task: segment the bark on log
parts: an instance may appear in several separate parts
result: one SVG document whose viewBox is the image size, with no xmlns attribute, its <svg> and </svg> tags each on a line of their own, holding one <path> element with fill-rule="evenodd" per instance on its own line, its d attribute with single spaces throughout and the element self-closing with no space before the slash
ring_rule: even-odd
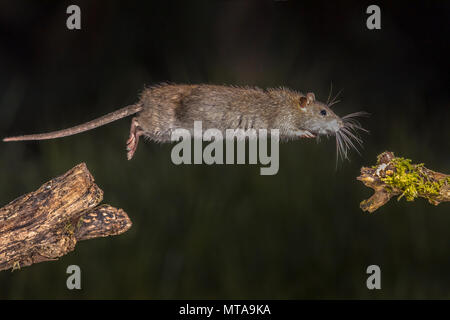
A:
<svg viewBox="0 0 450 320">
<path fill-rule="evenodd" d="M 106 205 L 96 206 L 103 200 L 103 191 L 94 183 L 94 179 L 83 162 L 60 177 L 55 178 L 41 186 L 38 190 L 22 196 L 0 209 L 0 270 L 15 269 L 45 261 L 55 260 L 74 250 L 78 241 L 121 234 L 129 229 L 132 224 L 126 213 L 122 210 Z"/>
<path fill-rule="evenodd" d="M 361 174 L 357 179 L 375 191 L 373 195 L 368 199 L 361 202 L 360 206 L 363 211 L 373 212 L 386 203 L 394 196 L 399 196 L 398 200 L 404 196 L 406 200 L 411 201 L 418 197 L 426 198 L 432 205 L 437 205 L 443 202 L 450 201 L 450 175 L 437 172 L 428 169 L 422 164 L 411 164 L 409 159 L 400 158 L 395 156 L 393 152 L 384 152 L 378 156 L 378 160 L 376 165 L 372 167 L 365 167 L 361 168 Z"/>
</svg>

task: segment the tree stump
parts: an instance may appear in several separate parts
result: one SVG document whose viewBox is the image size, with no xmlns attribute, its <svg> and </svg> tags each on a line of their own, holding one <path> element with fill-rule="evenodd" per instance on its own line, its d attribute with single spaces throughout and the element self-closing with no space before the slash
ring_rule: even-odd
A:
<svg viewBox="0 0 450 320">
<path fill-rule="evenodd" d="M 107 205 L 97 205 L 103 200 L 103 191 L 94 183 L 94 179 L 83 162 L 60 177 L 55 178 L 41 186 L 38 190 L 22 196 L 0 209 L 0 270 L 15 269 L 45 261 L 55 260 L 74 250 L 78 241 L 121 234 L 129 229 L 132 224 L 130 219 L 124 211 Z"/>
<path fill-rule="evenodd" d="M 361 202 L 360 206 L 363 211 L 373 212 L 386 203 L 394 196 L 399 196 L 398 200 L 405 197 L 407 201 L 412 201 L 419 197 L 426 198 L 432 205 L 437 205 L 443 202 L 450 201 L 450 175 L 445 174 L 433 171 L 424 167 L 424 164 L 411 164 L 411 160 L 398 157 L 395 157 L 394 153 L 386 151 L 378 156 L 377 162 L 375 166 L 361 168 L 361 175 L 356 179 L 363 182 L 368 187 L 374 189 L 375 193 L 368 199 Z"/>
</svg>

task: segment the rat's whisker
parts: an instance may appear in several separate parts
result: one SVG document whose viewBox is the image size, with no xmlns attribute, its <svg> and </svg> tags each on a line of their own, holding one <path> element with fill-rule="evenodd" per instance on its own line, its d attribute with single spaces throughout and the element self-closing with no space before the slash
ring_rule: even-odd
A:
<svg viewBox="0 0 450 320">
<path fill-rule="evenodd" d="M 336 160 L 338 163 L 339 159 L 342 159 L 341 151 L 340 140 L 339 134 L 337 134 L 335 135 L 336 141 Z"/>
<path fill-rule="evenodd" d="M 337 101 L 334 101 L 327 105 L 330 109 L 333 105 L 334 105 L 340 102 L 340 100 L 335 100 Z"/>
<path fill-rule="evenodd" d="M 342 152 L 345 159 L 349 159 L 348 156 L 348 150 L 349 148 L 347 142 L 341 137 L 343 136 L 340 136 L 341 140 L 340 138 L 342 148 Z"/>
<path fill-rule="evenodd" d="M 344 127 L 340 129 L 347 135 L 354 140 L 358 142 L 358 144 L 362 146 L 363 142 L 362 139 L 357 136 L 347 129 L 347 128 Z"/>
<path fill-rule="evenodd" d="M 348 159 L 348 152 L 347 154 L 348 149 L 348 145 L 342 137 L 342 133 L 338 131 L 336 134 L 336 140 L 337 146 L 336 144 L 337 150 L 337 158 L 346 159 Z"/>
<path fill-rule="evenodd" d="M 330 103 L 330 105 L 336 104 L 334 103 L 343 90 L 344 89 L 341 89 L 332 100 Z"/>
<path fill-rule="evenodd" d="M 355 132 L 359 130 L 367 133 L 370 132 L 361 126 L 360 122 L 355 118 L 360 117 L 366 117 L 370 115 L 369 113 L 362 111 L 358 112 L 357 112 L 346 115 L 341 118 L 344 124 L 344 127 Z"/>
<path fill-rule="evenodd" d="M 347 153 L 344 145 L 343 144 L 342 139 L 339 132 L 336 135 L 336 167 L 340 158 L 341 160 L 347 159 Z"/>
<path fill-rule="evenodd" d="M 344 118 L 345 117 L 341 118 L 342 120 L 343 121 L 349 123 L 359 124 L 358 118 L 356 117 L 346 117 Z"/>
<path fill-rule="evenodd" d="M 339 130 L 342 131 L 343 134 L 352 140 L 354 140 L 358 142 L 360 144 L 362 143 L 362 139 L 351 131 L 350 132 L 350 128 L 344 126 Z"/>
<path fill-rule="evenodd" d="M 348 159 L 348 147 L 344 140 L 342 138 L 341 134 L 339 134 L 339 139 L 341 155 L 343 156 L 343 159 Z"/>
<path fill-rule="evenodd" d="M 343 139 L 346 143 L 349 148 L 351 147 L 352 148 L 356 150 L 357 152 L 358 150 L 357 148 L 352 141 L 347 135 L 345 132 L 345 131 L 340 132 L 342 133 L 342 137 Z"/>
<path fill-rule="evenodd" d="M 361 124 L 357 120 L 353 119 L 344 119 L 343 121 L 345 126 L 351 128 L 362 128 Z"/>
<path fill-rule="evenodd" d="M 329 102 L 332 94 L 332 81 L 330 85 L 330 90 L 329 95 L 326 102 L 326 105 L 329 106 Z"/>
<path fill-rule="evenodd" d="M 339 137 L 338 139 L 338 134 L 335 135 L 336 143 L 336 168 L 338 163 L 339 157 L 339 152 L 338 141 Z"/>
<path fill-rule="evenodd" d="M 364 111 L 358 111 L 360 112 L 355 112 L 344 116 L 340 119 L 344 119 L 343 120 L 348 118 L 361 117 L 366 117 L 370 116 L 370 113 L 368 113 Z"/>
<path fill-rule="evenodd" d="M 367 112 L 360 111 L 362 112 L 356 112 L 346 115 L 341 118 L 342 122 L 342 126 L 336 133 L 336 141 L 337 157 L 343 159 L 348 159 L 349 151 L 351 149 L 355 150 L 359 155 L 361 155 L 359 147 L 363 148 L 363 140 L 359 136 L 359 131 L 368 133 L 369 131 L 362 127 L 361 123 L 356 118 L 361 117 L 370 116 Z M 334 98 L 330 104 L 336 103 Z"/>
<path fill-rule="evenodd" d="M 370 132 L 361 126 L 349 125 L 344 125 L 345 128 L 350 131 L 357 134 L 359 132 L 357 131 L 362 131 L 366 133 L 368 133 Z"/>
<path fill-rule="evenodd" d="M 363 147 L 363 141 L 352 133 L 346 128 L 341 128 L 336 134 L 338 143 L 338 145 L 340 141 L 341 148 L 345 158 L 348 159 L 348 150 L 350 149 L 354 149 L 357 153 L 361 155 L 361 154 L 358 148 L 353 141 L 357 141 L 355 142 L 362 147 Z"/>
</svg>

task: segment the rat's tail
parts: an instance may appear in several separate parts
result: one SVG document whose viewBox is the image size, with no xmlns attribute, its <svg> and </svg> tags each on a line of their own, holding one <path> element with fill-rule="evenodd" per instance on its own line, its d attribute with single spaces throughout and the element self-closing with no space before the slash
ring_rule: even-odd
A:
<svg viewBox="0 0 450 320">
<path fill-rule="evenodd" d="M 43 140 L 59 138 L 73 135 L 93 129 L 107 124 L 131 115 L 139 112 L 142 110 L 142 106 L 139 104 L 131 105 L 110 113 L 106 115 L 86 123 L 70 128 L 58 131 L 51 132 L 47 133 L 26 135 L 4 138 L 3 142 L 20 141 L 39 140 Z"/>
</svg>

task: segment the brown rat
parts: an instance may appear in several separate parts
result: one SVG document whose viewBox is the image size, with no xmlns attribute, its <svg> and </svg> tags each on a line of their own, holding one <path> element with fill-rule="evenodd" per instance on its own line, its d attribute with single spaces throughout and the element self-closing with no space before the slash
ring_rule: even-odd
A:
<svg viewBox="0 0 450 320">
<path fill-rule="evenodd" d="M 132 120 L 129 138 L 127 142 L 127 156 L 129 160 L 133 157 L 138 145 L 139 137 L 143 136 L 158 142 L 171 142 L 171 132 L 178 128 L 193 130 L 194 121 L 202 121 L 203 130 L 214 128 L 225 132 L 226 129 L 268 129 L 279 129 L 280 140 L 286 140 L 302 138 L 311 138 L 323 135 L 335 135 L 338 155 L 347 158 L 347 152 L 349 148 L 356 148 L 354 142 L 361 144 L 362 140 L 354 134 L 358 130 L 364 130 L 354 118 L 363 115 L 360 111 L 341 118 L 329 108 L 335 102 L 327 103 L 316 101 L 313 93 L 304 94 L 285 88 L 270 89 L 264 90 L 257 88 L 211 85 L 185 85 L 163 84 L 145 89 L 141 95 L 139 102 L 121 109 L 89 122 L 64 130 L 47 133 L 13 137 L 2 139 L 6 142 L 11 141 L 40 140 L 53 139 L 72 135 L 93 129 L 136 113 Z"/>
</svg>

